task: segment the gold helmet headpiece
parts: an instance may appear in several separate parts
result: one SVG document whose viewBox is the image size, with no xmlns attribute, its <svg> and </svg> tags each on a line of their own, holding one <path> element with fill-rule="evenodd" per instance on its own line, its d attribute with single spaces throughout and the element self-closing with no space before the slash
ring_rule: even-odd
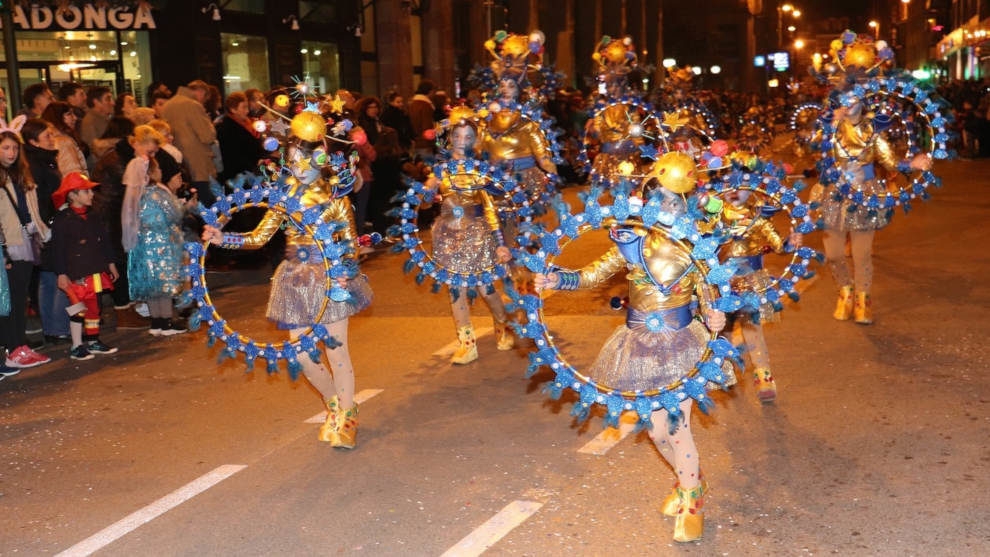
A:
<svg viewBox="0 0 990 557">
<path fill-rule="evenodd" d="M 830 62 L 823 64 L 820 58 L 812 58 L 816 65 L 815 70 L 819 72 L 823 69 L 829 75 L 839 79 L 851 74 L 871 74 L 876 70 L 892 64 L 895 55 L 884 40 L 874 40 L 871 36 L 863 34 L 858 35 L 852 31 L 846 30 L 840 37 L 831 41 L 829 51 Z"/>
<path fill-rule="evenodd" d="M 613 39 L 607 35 L 602 37 L 601 41 L 592 56 L 598 67 L 600 73 L 606 81 L 625 76 L 637 66 L 637 57 L 631 37 L 625 37 L 621 39 Z"/>
<path fill-rule="evenodd" d="M 540 69 L 544 52 L 545 36 L 541 31 L 536 30 L 527 35 L 522 35 L 510 33 L 500 30 L 491 38 L 485 41 L 484 46 L 493 57 L 491 67 L 495 74 L 498 81 L 510 79 L 519 84 L 526 83 L 528 71 Z"/>
</svg>

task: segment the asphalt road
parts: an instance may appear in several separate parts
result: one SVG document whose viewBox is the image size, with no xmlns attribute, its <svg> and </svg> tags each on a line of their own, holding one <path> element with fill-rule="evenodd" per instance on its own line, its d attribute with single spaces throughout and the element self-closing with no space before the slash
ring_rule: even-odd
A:
<svg viewBox="0 0 990 557">
<path fill-rule="evenodd" d="M 446 358 L 454 333 L 445 299 L 401 274 L 401 256 L 375 255 L 364 265 L 377 295 L 372 307 L 352 320 L 350 335 L 359 391 L 381 388 L 361 408 L 359 446 L 354 452 L 337 452 L 316 440 L 317 425 L 304 422 L 321 410 L 318 398 L 305 382 L 257 371 L 246 375 L 240 362 L 215 363 L 220 349 L 206 347 L 202 332 L 161 339 L 138 332 L 107 335 L 121 353 L 80 364 L 65 358 L 0 382 L 0 555 L 55 554 L 84 542 L 104 555 L 441 555 L 470 535 L 493 531 L 490 555 L 990 555 L 990 392 L 987 309 L 990 304 L 990 200 L 990 160 L 944 164 L 945 187 L 876 237 L 875 326 L 833 321 L 834 287 L 824 268 L 802 297 L 767 334 L 780 395 L 776 405 L 760 406 L 747 375 L 733 391 L 718 395 L 714 414 L 695 417 L 696 435 L 711 491 L 706 501 L 706 534 L 700 542 L 676 545 L 671 539 L 673 521 L 656 512 L 674 479 L 644 434 L 630 435 L 598 455 L 578 452 L 601 433 L 601 418 L 576 426 L 569 415 L 570 401 L 553 402 L 539 391 L 550 375 L 524 379 L 526 349 L 497 353 L 490 332 L 479 339 L 481 360 L 468 366 L 451 366 Z M 606 333 L 622 317 L 606 308 L 610 289 L 551 298 L 548 312 L 568 357 L 580 364 L 590 362 Z M 220 309 L 237 327 L 263 338 L 275 334 L 263 321 L 268 274 L 242 272 L 210 276 Z M 606 244 L 591 237 L 568 257 L 590 261 Z M 474 308 L 478 330 L 492 326 L 482 304 Z"/>
</svg>

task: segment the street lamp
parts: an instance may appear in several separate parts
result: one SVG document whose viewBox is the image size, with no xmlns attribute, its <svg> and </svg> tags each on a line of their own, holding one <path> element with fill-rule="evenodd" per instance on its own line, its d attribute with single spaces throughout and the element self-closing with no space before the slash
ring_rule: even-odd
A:
<svg viewBox="0 0 990 557">
<path fill-rule="evenodd" d="M 791 25 L 787 27 L 787 30 L 792 33 L 796 31 L 796 27 L 793 25 Z"/>
<path fill-rule="evenodd" d="M 700 75 L 702 72 L 702 68 L 698 66 L 693 66 L 691 69 L 694 74 L 696 75 Z"/>
<path fill-rule="evenodd" d="M 778 40 L 777 44 L 780 49 L 783 45 L 783 31 L 784 27 L 783 20 L 785 13 L 795 18 L 799 18 L 802 12 L 793 5 L 789 3 L 785 3 L 777 7 L 778 23 L 777 21 Z"/>
<path fill-rule="evenodd" d="M 874 30 L 875 38 L 878 39 L 879 37 L 879 28 L 880 26 L 878 21 L 874 20 L 870 20 L 868 23 L 868 27 L 869 27 Z"/>
<path fill-rule="evenodd" d="M 794 47 L 797 51 L 801 49 L 805 46 L 805 42 L 801 39 L 796 39 L 794 42 Z"/>
<path fill-rule="evenodd" d="M 710 72 L 715 75 L 720 74 L 722 68 L 718 65 L 714 65 L 710 67 Z"/>
<path fill-rule="evenodd" d="M 672 58 L 665 58 L 662 62 L 663 67 L 668 69 L 676 65 L 676 60 Z"/>
</svg>

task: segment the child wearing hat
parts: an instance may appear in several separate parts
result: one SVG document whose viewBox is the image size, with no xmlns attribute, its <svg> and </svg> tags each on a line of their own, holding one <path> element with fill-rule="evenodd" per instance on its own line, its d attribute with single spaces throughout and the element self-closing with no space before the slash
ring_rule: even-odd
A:
<svg viewBox="0 0 990 557">
<path fill-rule="evenodd" d="M 117 348 L 110 347 L 99 339 L 100 310 L 99 294 L 105 290 L 113 290 L 113 283 L 119 276 L 115 265 L 107 227 L 103 221 L 90 213 L 94 195 L 92 188 L 100 184 L 90 181 L 83 173 L 73 172 L 63 177 L 59 189 L 51 196 L 55 206 L 60 207 L 67 201 L 69 205 L 56 215 L 52 228 L 52 244 L 54 269 L 57 275 L 57 286 L 68 295 L 70 305 L 66 310 L 70 316 L 70 331 L 72 342 L 70 357 L 76 360 L 88 360 L 94 358 L 93 354 L 111 354 L 117 352 Z"/>
</svg>

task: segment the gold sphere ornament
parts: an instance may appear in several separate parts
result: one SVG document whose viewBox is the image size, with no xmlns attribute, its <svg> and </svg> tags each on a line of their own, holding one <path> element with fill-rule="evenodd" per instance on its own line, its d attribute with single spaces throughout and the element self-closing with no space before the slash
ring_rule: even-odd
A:
<svg viewBox="0 0 990 557">
<path fill-rule="evenodd" d="M 697 181 L 695 160 L 689 155 L 683 152 L 673 151 L 663 155 L 654 163 L 651 171 L 647 178 L 656 178 L 664 188 L 672 192 L 680 194 L 688 193 L 695 189 Z"/>
<path fill-rule="evenodd" d="M 856 66 L 862 68 L 869 68 L 874 65 L 876 57 L 876 52 L 873 44 L 857 43 L 848 46 L 842 60 L 844 67 Z"/>
<path fill-rule="evenodd" d="M 604 56 L 609 62 L 616 63 L 622 63 L 626 58 L 627 47 L 620 41 L 612 41 L 604 50 Z"/>
<path fill-rule="evenodd" d="M 326 132 L 326 123 L 322 116 L 317 113 L 308 111 L 303 111 L 296 115 L 292 120 L 290 126 L 292 134 L 303 141 L 312 142 L 316 142 L 322 140 Z"/>
</svg>

